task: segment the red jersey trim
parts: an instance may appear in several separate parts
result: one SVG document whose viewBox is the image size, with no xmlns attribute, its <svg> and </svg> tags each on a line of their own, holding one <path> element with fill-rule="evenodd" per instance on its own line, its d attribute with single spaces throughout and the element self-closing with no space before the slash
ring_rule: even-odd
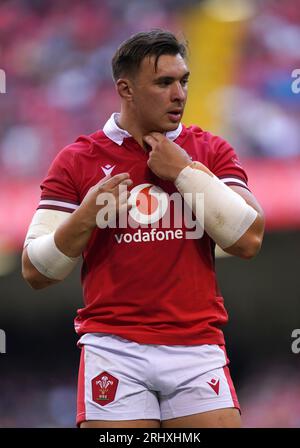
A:
<svg viewBox="0 0 300 448">
<path fill-rule="evenodd" d="M 225 184 L 229 186 L 232 185 L 238 186 L 246 189 L 250 192 L 251 192 L 249 188 L 245 185 L 243 185 L 239 183 L 233 181 L 231 182 L 224 182 Z"/>
<path fill-rule="evenodd" d="M 61 199 L 54 199 L 54 197 L 49 197 L 43 196 L 45 197 L 42 197 L 37 208 L 38 209 L 45 209 L 56 210 L 60 211 L 71 212 L 71 213 L 79 207 L 79 205 L 67 199 L 66 201 Z"/>
<path fill-rule="evenodd" d="M 228 181 L 232 181 L 234 180 L 239 183 L 244 185 L 247 186 L 247 182 L 242 178 L 238 176 L 234 175 L 223 175 L 218 178 L 224 182 L 228 180 Z"/>
<path fill-rule="evenodd" d="M 64 207 L 49 205 L 41 205 L 37 207 L 37 210 L 41 209 L 45 209 L 61 211 L 65 212 L 72 213 L 76 210 Z"/>
<path fill-rule="evenodd" d="M 249 192 L 250 190 L 245 180 L 235 175 L 224 175 L 219 177 L 219 179 L 223 181 L 226 185 L 234 185 L 246 188 Z"/>
<path fill-rule="evenodd" d="M 77 206 L 79 205 L 79 203 L 71 200 L 59 197 L 51 196 L 41 196 L 41 197 L 40 201 L 44 201 L 47 200 L 52 201 L 56 201 L 66 203 L 73 204 Z"/>
</svg>

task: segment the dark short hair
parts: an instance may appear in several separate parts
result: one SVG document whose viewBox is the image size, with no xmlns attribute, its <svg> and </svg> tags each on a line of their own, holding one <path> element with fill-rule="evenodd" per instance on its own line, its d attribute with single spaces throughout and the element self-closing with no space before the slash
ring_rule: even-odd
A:
<svg viewBox="0 0 300 448">
<path fill-rule="evenodd" d="M 155 29 L 148 32 L 140 32 L 132 36 L 121 44 L 114 55 L 112 61 L 112 71 L 114 80 L 116 81 L 123 76 L 134 76 L 137 72 L 143 59 L 147 56 L 155 56 L 155 70 L 156 70 L 159 57 L 162 55 L 175 55 L 179 54 L 184 58 L 186 58 L 187 52 L 187 46 L 186 42 L 180 42 L 172 32 L 159 29 Z"/>
</svg>

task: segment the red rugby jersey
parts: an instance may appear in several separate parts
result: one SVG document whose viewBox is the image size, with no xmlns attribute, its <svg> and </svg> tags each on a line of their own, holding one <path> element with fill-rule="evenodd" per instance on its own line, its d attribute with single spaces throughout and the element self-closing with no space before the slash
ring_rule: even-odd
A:
<svg viewBox="0 0 300 448">
<path fill-rule="evenodd" d="M 153 230 L 150 225 L 137 223 L 138 227 L 95 229 L 84 252 L 81 276 L 85 306 L 79 310 L 75 319 L 75 329 L 79 335 L 89 332 L 101 332 L 113 334 L 141 343 L 150 344 L 185 345 L 206 344 L 224 344 L 224 338 L 221 328 L 228 320 L 222 297 L 217 284 L 214 263 L 214 243 L 206 233 L 199 239 L 186 239 L 186 228 L 176 229 L 171 219 L 169 228 Z M 75 142 L 60 151 L 53 162 L 45 179 L 41 185 L 42 192 L 39 208 L 60 210 L 72 212 L 78 207 L 88 190 L 109 172 L 113 175 L 123 172 L 129 172 L 133 182 L 131 189 L 139 190 L 149 195 L 154 191 L 152 186 L 160 187 L 159 193 L 167 197 L 176 191 L 173 183 L 159 179 L 147 166 L 148 155 L 128 133 L 117 126 L 113 115 L 102 129 L 88 136 L 80 136 Z M 224 140 L 195 126 L 187 127 L 180 125 L 176 131 L 167 133 L 168 137 L 184 148 L 193 159 L 201 162 L 228 185 L 237 185 L 247 187 L 247 177 L 232 147 Z M 159 223 L 160 219 L 155 217 L 155 199 L 150 207 L 143 205 L 142 213 L 152 216 Z"/>
</svg>

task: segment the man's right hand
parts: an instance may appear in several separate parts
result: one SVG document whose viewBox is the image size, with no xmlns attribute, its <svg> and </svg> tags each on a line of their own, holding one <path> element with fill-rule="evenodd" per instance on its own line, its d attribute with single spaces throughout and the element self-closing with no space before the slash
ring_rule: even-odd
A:
<svg viewBox="0 0 300 448">
<path fill-rule="evenodd" d="M 97 215 L 103 206 L 97 204 L 97 199 L 100 194 L 109 193 L 113 195 L 116 201 L 117 210 L 119 210 L 119 206 L 127 204 L 129 193 L 126 187 L 131 185 L 132 183 L 128 173 L 122 173 L 112 177 L 108 176 L 102 179 L 90 189 L 87 193 L 78 209 L 70 215 L 70 218 L 60 225 L 56 231 L 54 237 L 56 245 L 61 252 L 70 257 L 77 257 L 81 255 L 87 244 L 93 232 L 97 225 Z"/>
<path fill-rule="evenodd" d="M 99 195 L 103 194 L 105 199 L 110 193 L 113 197 L 113 201 L 109 202 L 111 207 L 116 207 L 115 213 L 117 214 L 119 210 L 126 206 L 130 208 L 128 204 L 129 193 L 127 189 L 128 186 L 132 185 L 132 181 L 128 173 L 121 173 L 112 177 L 109 175 L 100 180 L 99 182 L 89 189 L 80 206 L 75 213 L 81 216 L 82 221 L 87 227 L 87 229 L 93 229 L 97 226 L 96 220 L 97 214 L 102 207 L 99 204 Z"/>
</svg>

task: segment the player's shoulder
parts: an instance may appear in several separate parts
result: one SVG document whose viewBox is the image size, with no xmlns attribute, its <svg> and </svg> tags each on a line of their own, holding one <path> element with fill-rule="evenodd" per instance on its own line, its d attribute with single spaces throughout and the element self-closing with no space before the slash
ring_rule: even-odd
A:
<svg viewBox="0 0 300 448">
<path fill-rule="evenodd" d="M 226 183 L 229 185 L 241 185 L 241 180 L 243 186 L 247 187 L 247 176 L 243 168 L 233 147 L 224 138 L 210 132 L 202 129 L 197 126 L 193 125 L 185 129 L 186 135 L 186 143 L 184 146 L 192 156 L 195 156 L 194 160 L 198 160 L 206 165 L 215 175 L 221 179 L 226 179 Z M 238 182 L 234 179 L 239 179 Z"/>
<path fill-rule="evenodd" d="M 190 126 L 183 125 L 183 132 L 187 138 L 189 136 L 194 136 L 198 138 L 204 138 L 206 133 L 207 132 L 197 125 L 193 124 L 189 125 Z"/>
<path fill-rule="evenodd" d="M 220 144 L 226 142 L 226 140 L 222 137 L 210 131 L 206 130 L 202 128 L 197 125 L 192 124 L 192 125 L 184 127 L 186 136 L 192 136 L 200 141 L 211 144 L 220 143 Z"/>
<path fill-rule="evenodd" d="M 207 152 L 216 154 L 226 148 L 231 148 L 231 145 L 222 137 L 202 128 L 197 125 L 192 125 L 188 126 L 184 126 L 183 134 L 183 138 L 186 142 L 194 145 L 203 152 L 207 153 Z"/>
<path fill-rule="evenodd" d="M 61 161 L 65 160 L 69 162 L 93 153 L 95 152 L 99 152 L 99 149 L 106 148 L 109 144 L 109 140 L 106 136 L 102 130 L 98 130 L 90 134 L 85 135 L 83 134 L 77 137 L 75 141 L 63 147 L 58 153 L 56 157 L 60 159 Z"/>
</svg>

